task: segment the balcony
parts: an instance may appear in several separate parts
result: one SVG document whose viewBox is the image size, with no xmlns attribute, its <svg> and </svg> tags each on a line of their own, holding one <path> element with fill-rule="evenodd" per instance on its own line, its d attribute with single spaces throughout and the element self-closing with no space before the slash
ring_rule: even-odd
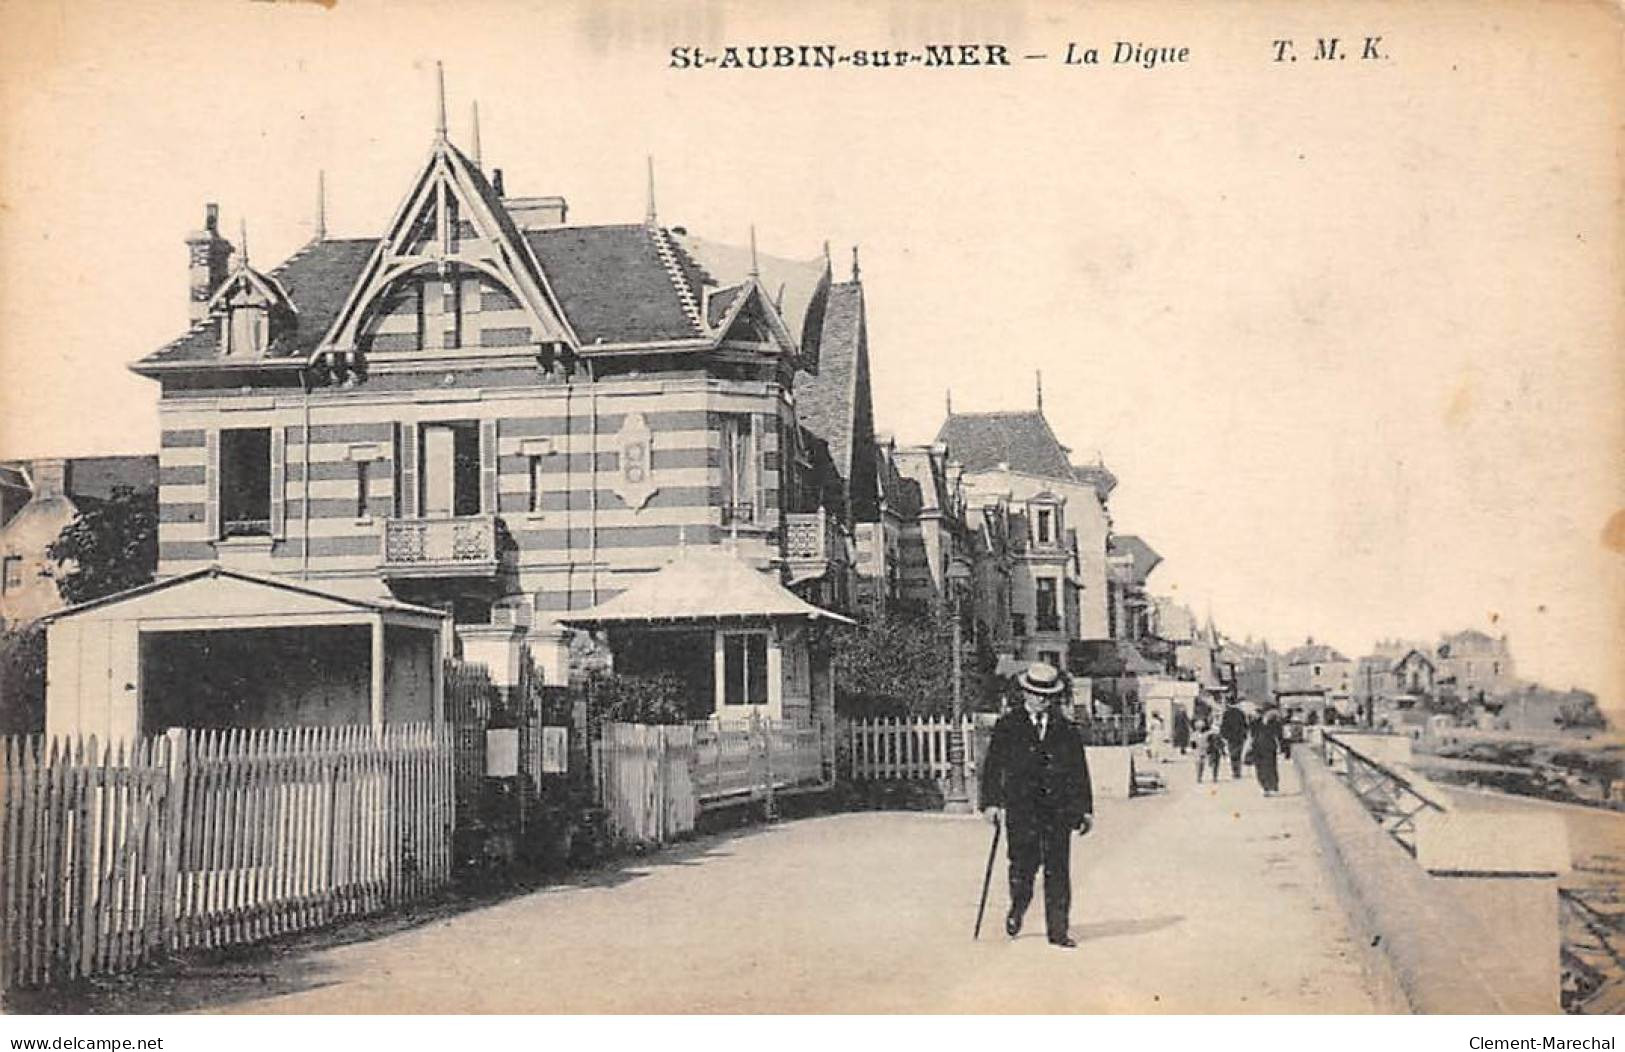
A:
<svg viewBox="0 0 1625 1052">
<path fill-rule="evenodd" d="M 786 513 L 783 552 L 784 561 L 789 570 L 791 584 L 818 578 L 835 566 L 847 564 L 844 538 L 838 526 L 824 510 L 811 513 Z"/>
<path fill-rule="evenodd" d="M 385 520 L 380 571 L 387 578 L 495 578 L 502 565 L 501 527 L 496 515 L 478 515 L 443 519 L 395 518 Z"/>
</svg>

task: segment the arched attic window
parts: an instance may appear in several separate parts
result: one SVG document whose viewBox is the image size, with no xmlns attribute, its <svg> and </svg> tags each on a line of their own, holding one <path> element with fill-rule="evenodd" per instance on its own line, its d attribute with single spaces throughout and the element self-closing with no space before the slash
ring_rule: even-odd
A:
<svg viewBox="0 0 1625 1052">
<path fill-rule="evenodd" d="M 358 344 L 363 352 L 402 352 L 488 347 L 524 346 L 536 342 L 528 316 L 515 295 L 493 276 L 470 263 L 451 260 L 424 262 L 394 277 L 374 298 L 359 331 Z"/>
</svg>

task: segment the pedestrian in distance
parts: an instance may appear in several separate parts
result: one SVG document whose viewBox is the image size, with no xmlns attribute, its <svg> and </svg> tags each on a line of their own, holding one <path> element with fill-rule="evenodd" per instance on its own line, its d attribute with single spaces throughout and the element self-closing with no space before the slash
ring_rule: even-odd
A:
<svg viewBox="0 0 1625 1052">
<path fill-rule="evenodd" d="M 1279 712 L 1272 707 L 1262 714 L 1254 724 L 1250 746 L 1253 764 L 1257 778 L 1265 796 L 1273 796 L 1279 790 L 1279 777 L 1277 759 L 1282 750 L 1282 726 Z"/>
<path fill-rule="evenodd" d="M 1173 714 L 1173 744 L 1178 750 L 1181 756 L 1185 755 L 1191 743 L 1191 721 L 1183 707 L 1175 707 Z"/>
<path fill-rule="evenodd" d="M 1197 781 L 1202 783 L 1205 772 L 1210 774 L 1211 782 L 1218 783 L 1220 763 L 1225 751 L 1225 745 L 1217 727 L 1204 721 L 1198 725 L 1198 732 L 1196 740 L 1197 750 Z"/>
<path fill-rule="evenodd" d="M 1233 777 L 1239 780 L 1242 776 L 1243 748 L 1248 735 L 1248 721 L 1239 704 L 1227 703 L 1220 721 L 1220 734 L 1227 747 Z"/>
<path fill-rule="evenodd" d="M 1023 704 L 1000 717 L 994 727 L 984 766 L 979 805 L 991 822 L 1003 822 L 1007 835 L 1010 903 L 1005 932 L 1012 937 L 1018 935 L 1033 894 L 1037 869 L 1044 870 L 1044 903 L 1048 943 L 1065 949 L 1077 946 L 1069 932 L 1071 833 L 1087 834 L 1093 826 L 1092 790 L 1082 736 L 1075 725 L 1054 707 L 1066 687 L 1059 671 L 1046 662 L 1035 662 L 1016 679 L 1023 695 Z"/>
</svg>

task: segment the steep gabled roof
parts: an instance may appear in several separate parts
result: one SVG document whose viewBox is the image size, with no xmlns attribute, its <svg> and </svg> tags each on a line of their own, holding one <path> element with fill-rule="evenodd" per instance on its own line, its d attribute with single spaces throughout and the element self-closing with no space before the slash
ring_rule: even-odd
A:
<svg viewBox="0 0 1625 1052">
<path fill-rule="evenodd" d="M 313 240 L 268 274 L 285 292 L 297 311 L 297 325 L 283 334 L 266 358 L 302 357 L 314 349 L 333 322 L 377 244 L 377 239 Z M 218 324 L 212 319 L 195 324 L 187 333 L 137 362 L 132 368 L 140 374 L 150 366 L 160 366 L 173 362 L 239 361 L 238 355 L 228 359 L 221 356 Z"/>
<path fill-rule="evenodd" d="M 979 413 L 951 413 L 944 422 L 936 439 L 946 444 L 953 455 L 969 473 L 996 470 L 1002 466 L 1019 473 L 1070 482 L 1079 481 L 1063 447 L 1041 412 L 1035 411 Z"/>
<path fill-rule="evenodd" d="M 849 282 L 831 285 L 823 314 L 818 351 L 819 374 L 797 373 L 794 388 L 798 418 L 805 427 L 829 442 L 831 456 L 845 478 L 851 478 L 856 431 L 864 407 L 858 404 L 867 395 L 868 373 L 864 327 L 864 301 L 861 283 Z"/>
<path fill-rule="evenodd" d="M 662 256 L 658 239 L 663 233 L 641 224 L 549 228 L 526 231 L 525 235 L 584 350 L 598 343 L 613 344 L 699 339 L 708 336 L 685 307 L 683 289 L 697 302 L 700 288 L 691 284 L 698 275 L 676 255 L 670 269 Z"/>
</svg>

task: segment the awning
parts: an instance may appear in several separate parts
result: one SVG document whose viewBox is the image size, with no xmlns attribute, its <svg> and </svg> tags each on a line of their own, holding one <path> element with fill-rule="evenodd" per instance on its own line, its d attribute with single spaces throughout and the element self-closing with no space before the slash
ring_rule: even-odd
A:
<svg viewBox="0 0 1625 1052">
<path fill-rule="evenodd" d="M 808 603 L 783 586 L 774 575 L 760 571 L 724 547 L 707 545 L 687 548 L 663 568 L 637 582 L 619 595 L 590 609 L 558 618 L 559 622 L 577 627 L 757 619 L 827 620 L 853 624 L 851 619 Z"/>
</svg>

